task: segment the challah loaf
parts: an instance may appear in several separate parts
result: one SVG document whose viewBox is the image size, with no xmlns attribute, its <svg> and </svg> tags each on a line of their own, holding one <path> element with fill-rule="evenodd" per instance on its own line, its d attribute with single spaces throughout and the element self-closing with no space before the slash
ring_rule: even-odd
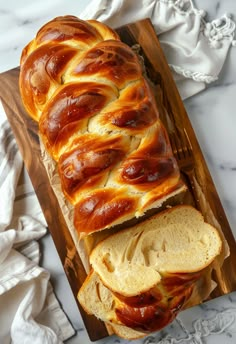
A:
<svg viewBox="0 0 236 344">
<path fill-rule="evenodd" d="M 160 119 L 154 97 L 148 83 L 142 74 L 142 67 L 136 53 L 119 39 L 118 35 L 108 27 L 96 21 L 83 21 L 73 16 L 57 17 L 43 26 L 22 53 L 19 85 L 23 103 L 27 111 L 39 124 L 39 135 L 48 153 L 56 163 L 61 182 L 61 188 L 65 196 L 74 207 L 74 227 L 81 236 L 105 229 L 133 218 L 142 216 L 148 209 L 159 207 L 166 199 L 186 189 L 180 178 L 178 166 L 173 156 L 167 133 Z"/>
<path fill-rule="evenodd" d="M 130 328 L 131 332 L 126 329 L 127 334 L 126 338 L 138 338 L 146 333 L 161 329 L 173 320 L 180 310 L 198 304 L 208 297 L 211 291 L 211 273 L 214 260 L 221 253 L 222 243 L 219 233 L 215 228 L 205 222 L 201 214 L 194 208 L 184 205 L 174 207 L 158 214 L 133 227 L 118 232 L 99 242 L 90 255 L 90 262 L 93 270 L 88 276 L 78 294 L 78 299 L 86 311 L 109 323 Z M 119 326 L 115 331 L 119 334 Z"/>
</svg>

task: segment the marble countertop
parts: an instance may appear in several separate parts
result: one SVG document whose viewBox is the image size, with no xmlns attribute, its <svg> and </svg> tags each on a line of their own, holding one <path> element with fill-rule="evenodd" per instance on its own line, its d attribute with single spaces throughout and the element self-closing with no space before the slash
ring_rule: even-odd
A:
<svg viewBox="0 0 236 344">
<path fill-rule="evenodd" d="M 192 97 L 184 102 L 187 111 L 209 168 L 230 224 L 236 238 L 236 124 L 235 107 L 236 85 L 236 48 L 232 47 L 228 55 L 227 60 L 221 72 L 218 80 L 212 84 L 204 91 Z M 27 0 L 8 0 L 0 3 L 0 72 L 6 71 L 19 65 L 19 58 L 23 47 L 29 42 L 36 32 L 45 22 L 58 15 L 70 14 L 79 15 L 90 0 L 73 0 L 67 1 L 57 0 L 34 2 Z M 182 312 L 173 323 L 162 331 L 146 338 L 134 342 L 149 344 L 203 343 L 226 344 L 236 343 L 236 292 L 227 295 Z M 43 266 L 50 271 L 52 283 L 56 294 L 65 312 L 76 330 L 76 335 L 67 341 L 68 344 L 84 343 L 91 343 L 84 326 L 64 272 L 50 235 L 48 234 L 41 242 L 43 260 L 42 261 Z M 196 7 L 206 10 L 210 20 L 221 16 L 227 12 L 232 13 L 236 20 L 236 2 L 232 0 L 199 0 L 195 1 Z M 114 336 L 98 341 L 98 343 L 111 344 L 120 343 L 124 344 L 128 342 Z"/>
</svg>

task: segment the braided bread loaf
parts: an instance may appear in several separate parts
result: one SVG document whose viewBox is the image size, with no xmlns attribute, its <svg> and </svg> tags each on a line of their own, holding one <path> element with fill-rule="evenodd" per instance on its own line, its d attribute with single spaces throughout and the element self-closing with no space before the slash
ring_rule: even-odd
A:
<svg viewBox="0 0 236 344">
<path fill-rule="evenodd" d="M 83 21 L 73 16 L 57 17 L 42 27 L 32 41 L 23 50 L 21 59 L 20 88 L 23 104 L 33 119 L 39 122 L 39 134 L 47 151 L 57 164 L 63 192 L 74 208 L 74 225 L 78 233 L 88 234 L 99 231 L 132 218 L 142 216 L 147 209 L 156 207 L 169 197 L 180 192 L 184 189 L 176 162 L 173 155 L 166 131 L 161 122 L 155 100 L 148 83 L 142 74 L 142 67 L 137 56 L 130 47 L 121 42 L 116 32 L 96 21 Z"/>
</svg>

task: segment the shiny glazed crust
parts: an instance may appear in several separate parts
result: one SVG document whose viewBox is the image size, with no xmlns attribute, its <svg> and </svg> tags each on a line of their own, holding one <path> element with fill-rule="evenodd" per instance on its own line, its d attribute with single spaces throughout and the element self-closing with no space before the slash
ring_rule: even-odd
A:
<svg viewBox="0 0 236 344">
<path fill-rule="evenodd" d="M 148 209 L 160 206 L 165 200 L 184 189 L 176 162 L 174 158 L 166 131 L 160 120 L 156 103 L 148 83 L 142 74 L 142 68 L 138 58 L 131 48 L 122 42 L 114 31 L 97 21 L 83 21 L 73 16 L 57 17 L 42 27 L 32 41 L 23 50 L 21 59 L 20 88 L 22 99 L 25 107 L 33 119 L 39 122 L 39 134 L 47 151 L 56 162 L 61 181 L 61 188 L 66 197 L 74 207 L 74 226 L 78 233 L 83 235 L 102 230 L 143 214 Z"/>
</svg>

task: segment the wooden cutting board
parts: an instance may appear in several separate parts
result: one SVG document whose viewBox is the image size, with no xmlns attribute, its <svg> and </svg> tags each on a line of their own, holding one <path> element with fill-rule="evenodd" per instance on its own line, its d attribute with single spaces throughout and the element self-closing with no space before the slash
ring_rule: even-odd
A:
<svg viewBox="0 0 236 344">
<path fill-rule="evenodd" d="M 194 132 L 173 79 L 169 68 L 150 20 L 146 19 L 123 27 L 117 30 L 122 40 L 131 46 L 138 43 L 141 48 L 140 52 L 144 59 L 148 76 L 154 83 L 157 90 L 161 90 L 161 100 L 157 91 L 157 101 L 162 101 L 167 111 L 172 113 L 177 124 L 185 128 L 192 145 L 194 153 L 196 178 L 205 200 L 205 208 L 204 215 L 208 222 L 213 222 L 217 221 L 221 228 L 229 245 L 231 253 L 230 257 L 226 259 L 221 270 L 216 273 L 215 278 L 218 286 L 211 296 L 213 298 L 236 290 L 236 243 L 218 195 Z M 0 96 L 23 158 L 46 220 L 72 290 L 76 300 L 77 293 L 86 276 L 85 270 L 78 254 L 54 193 L 51 187 L 43 164 L 41 160 L 37 124 L 26 113 L 21 102 L 18 86 L 19 68 L 15 68 L 0 75 Z M 86 314 L 78 303 L 78 305 L 91 341 L 100 339 L 108 335 L 107 330 L 103 323 L 93 317 Z M 189 204 L 195 203 L 191 193 L 187 192 L 185 197 L 180 201 Z"/>
</svg>

